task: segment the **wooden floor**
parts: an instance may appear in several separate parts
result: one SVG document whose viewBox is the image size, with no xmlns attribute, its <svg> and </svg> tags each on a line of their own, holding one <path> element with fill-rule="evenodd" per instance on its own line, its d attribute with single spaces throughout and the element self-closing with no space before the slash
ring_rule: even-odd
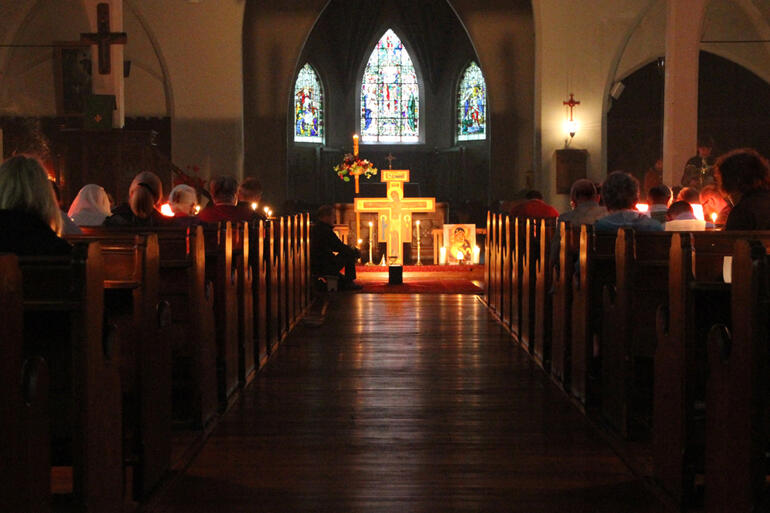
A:
<svg viewBox="0 0 770 513">
<path fill-rule="evenodd" d="M 586 421 L 496 323 L 476 296 L 464 295 L 377 295 L 343 293 L 334 295 L 322 327 L 298 326 L 240 401 L 226 416 L 189 468 L 150 504 L 153 512 L 486 512 L 656 512 L 665 510 Z"/>
</svg>

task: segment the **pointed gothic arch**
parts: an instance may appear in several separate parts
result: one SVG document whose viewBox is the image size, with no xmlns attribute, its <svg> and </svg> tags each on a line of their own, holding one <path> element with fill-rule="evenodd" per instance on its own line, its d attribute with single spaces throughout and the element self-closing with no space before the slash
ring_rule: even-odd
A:
<svg viewBox="0 0 770 513">
<path fill-rule="evenodd" d="M 459 78 L 456 97 L 456 135 L 457 141 L 482 140 L 487 139 L 487 99 L 486 82 L 481 69 L 475 61 L 471 61 L 464 69 Z"/>
<path fill-rule="evenodd" d="M 388 28 L 376 43 L 365 65 L 360 83 L 360 130 L 363 143 L 420 143 L 421 106 L 421 84 L 412 58 L 402 40 L 392 28 Z"/>
<path fill-rule="evenodd" d="M 294 142 L 324 143 L 325 131 L 324 121 L 325 117 L 325 98 L 323 84 L 315 68 L 310 63 L 306 63 L 297 74 L 294 87 Z"/>
</svg>

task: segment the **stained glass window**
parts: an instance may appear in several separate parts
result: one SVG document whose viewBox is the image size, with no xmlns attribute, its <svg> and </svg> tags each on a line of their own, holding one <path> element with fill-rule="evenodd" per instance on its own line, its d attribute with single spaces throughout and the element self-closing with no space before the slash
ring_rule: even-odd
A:
<svg viewBox="0 0 770 513">
<path fill-rule="evenodd" d="M 298 142 L 304 142 L 323 143 L 324 129 L 323 92 L 321 84 L 316 73 L 309 64 L 305 64 L 299 72 L 295 85 L 294 93 L 295 119 L 295 133 L 294 140 Z"/>
<path fill-rule="evenodd" d="M 388 142 L 392 143 L 415 142 L 419 141 L 419 86 L 414 66 L 408 53 L 401 41 L 392 30 L 388 29 L 378 42 L 366 65 L 361 88 L 361 126 L 362 142 Z"/>
<path fill-rule="evenodd" d="M 486 87 L 484 78 L 480 68 L 475 62 L 471 62 L 465 70 L 458 89 L 457 140 L 478 140 L 486 138 Z"/>
</svg>

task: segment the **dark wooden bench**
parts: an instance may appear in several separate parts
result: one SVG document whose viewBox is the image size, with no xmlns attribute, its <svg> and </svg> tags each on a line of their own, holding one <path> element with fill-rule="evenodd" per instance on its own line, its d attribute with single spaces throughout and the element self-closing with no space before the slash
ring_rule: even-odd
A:
<svg viewBox="0 0 770 513">
<path fill-rule="evenodd" d="M 0 412 L 2 424 L 0 431 L 0 511 L 24 513 L 36 513 L 50 511 L 50 435 L 48 409 L 48 374 L 46 361 L 39 357 L 24 358 L 22 277 L 16 255 L 0 255 L 0 348 Z"/>
<path fill-rule="evenodd" d="M 239 368 L 238 309 L 238 274 L 233 268 L 233 230 L 230 221 L 218 225 L 204 228 L 206 243 L 206 279 L 213 283 L 214 300 L 215 333 L 217 352 L 217 389 L 220 411 L 226 411 L 234 400 L 239 384 L 238 372 Z"/>
<path fill-rule="evenodd" d="M 259 370 L 264 366 L 268 358 L 268 329 L 270 309 L 269 298 L 269 275 L 268 271 L 269 263 L 267 257 L 270 242 L 269 238 L 270 230 L 267 222 L 260 220 L 258 223 L 250 226 L 250 247 L 249 258 L 253 277 L 252 286 L 254 317 L 254 338 L 255 342 L 254 351 L 255 364 Z"/>
<path fill-rule="evenodd" d="M 24 257 L 19 259 L 23 280 L 24 302 L 24 358 L 42 357 L 48 364 L 50 379 L 49 405 L 53 451 L 52 465 L 72 467 L 72 501 L 78 510 L 98 512 L 121 512 L 123 507 L 123 479 L 121 427 L 121 391 L 118 347 L 111 337 L 103 337 L 103 279 L 101 250 L 98 243 L 76 244 L 70 256 L 58 257 Z"/>
<path fill-rule="evenodd" d="M 578 267 L 573 279 L 572 304 L 570 391 L 588 409 L 596 406 L 598 395 L 599 378 L 595 360 L 595 349 L 602 335 L 602 315 L 601 308 L 604 285 L 613 283 L 615 278 L 614 250 L 616 233 L 597 233 L 591 225 L 581 225 L 580 232 Z"/>
<path fill-rule="evenodd" d="M 556 224 L 554 219 L 538 219 L 537 224 L 537 248 L 534 248 L 538 258 L 534 263 L 535 286 L 534 303 L 534 325 L 532 330 L 533 344 L 533 352 L 535 359 L 546 371 L 550 370 L 552 355 L 552 327 L 553 307 L 552 282 L 553 274 L 550 260 L 551 246 L 554 236 Z"/>
<path fill-rule="evenodd" d="M 672 236 L 669 257 L 668 304 L 660 308 L 657 318 L 657 344 L 654 363 L 654 406 L 653 455 L 655 480 L 676 503 L 693 504 L 696 496 L 695 479 L 703 469 L 704 431 L 703 405 L 707 370 L 706 342 L 709 327 L 715 323 L 731 324 L 730 299 L 730 285 L 724 283 L 722 275 L 724 257 L 732 255 L 737 240 L 751 238 L 770 244 L 770 232 L 708 232 L 676 233 Z"/>
<path fill-rule="evenodd" d="M 205 268 L 205 242 L 202 226 L 189 228 L 175 227 L 152 228 L 158 239 L 160 266 L 159 297 L 170 305 L 171 325 L 166 328 L 171 345 L 173 366 L 172 397 L 173 418 L 176 425 L 202 429 L 213 419 L 217 411 L 216 351 L 213 306 L 213 283 L 206 283 Z M 120 233 L 143 233 L 135 228 L 99 228 L 83 228 L 85 234 L 102 237 Z"/>
<path fill-rule="evenodd" d="M 170 333 L 165 328 L 169 326 L 171 315 L 168 302 L 161 302 L 159 295 L 159 257 L 158 238 L 156 234 L 102 233 L 66 237 L 71 242 L 97 241 L 101 245 L 103 261 L 106 317 L 108 322 L 117 328 L 116 335 L 121 351 L 121 382 L 123 393 L 124 464 L 134 469 L 132 480 L 134 498 L 146 497 L 159 482 L 170 465 L 171 445 L 171 389 L 172 375 Z"/>
<path fill-rule="evenodd" d="M 250 252 L 255 249 L 256 242 L 252 242 L 251 231 L 248 223 L 239 223 L 234 228 L 233 259 L 233 267 L 237 275 L 238 333 L 239 356 L 238 361 L 238 376 L 241 386 L 245 386 L 253 380 L 256 374 L 254 314 L 255 315 L 253 290 L 254 284 L 254 276 L 250 262 Z"/>
<path fill-rule="evenodd" d="M 708 376 L 706 398 L 705 470 L 705 503 L 707 512 L 765 511 L 768 505 L 767 488 L 767 456 L 769 433 L 768 412 L 770 408 L 768 361 L 770 309 L 770 278 L 766 246 L 757 240 L 738 239 L 733 250 L 731 296 L 731 325 L 717 324 L 711 328 L 708 339 Z"/>
<path fill-rule="evenodd" d="M 512 320 L 511 313 L 513 286 L 512 264 L 515 255 L 512 250 L 512 242 L 510 226 L 510 217 L 506 215 L 501 218 L 499 233 L 500 241 L 500 301 L 501 317 L 503 324 L 510 328 Z"/>
<path fill-rule="evenodd" d="M 558 229 L 560 234 L 558 263 L 553 270 L 552 331 L 551 374 L 564 389 L 568 389 L 571 381 L 571 363 L 572 345 L 571 338 L 572 316 L 572 296 L 575 265 L 579 252 L 580 227 L 572 225 L 566 222 L 559 222 Z"/>
<path fill-rule="evenodd" d="M 655 326 L 658 307 L 668 301 L 668 258 L 672 232 L 637 232 L 629 228 L 622 228 L 618 231 L 615 243 L 615 283 L 605 285 L 602 309 L 602 325 L 603 333 L 600 350 L 602 375 L 601 382 L 601 402 L 603 418 L 624 437 L 648 437 L 651 429 L 653 392 L 653 360 L 656 343 L 656 333 Z"/>
<path fill-rule="evenodd" d="M 523 224 L 524 229 L 523 234 L 522 245 L 517 248 L 521 261 L 521 272 L 519 281 L 521 310 L 520 319 L 519 339 L 523 349 L 534 355 L 535 296 L 536 276 L 536 265 L 539 258 L 539 224 L 536 218 L 519 218 L 519 222 Z"/>
</svg>

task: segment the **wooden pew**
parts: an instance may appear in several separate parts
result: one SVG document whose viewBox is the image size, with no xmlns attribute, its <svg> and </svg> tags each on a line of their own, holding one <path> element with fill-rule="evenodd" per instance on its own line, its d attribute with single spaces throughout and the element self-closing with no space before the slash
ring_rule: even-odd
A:
<svg viewBox="0 0 770 513">
<path fill-rule="evenodd" d="M 508 234 L 511 272 L 510 270 L 510 300 L 508 306 L 510 318 L 510 328 L 520 343 L 521 341 L 522 323 L 522 285 L 523 265 L 526 248 L 526 241 L 525 234 L 526 224 L 523 218 L 511 218 Z"/>
<path fill-rule="evenodd" d="M 206 240 L 206 279 L 214 284 L 214 301 L 215 333 L 217 352 L 217 387 L 220 412 L 227 410 L 235 398 L 235 394 L 239 384 L 238 372 L 239 368 L 238 311 L 238 276 L 232 265 L 233 251 L 233 230 L 230 221 L 216 226 L 211 226 L 204 229 Z"/>
<path fill-rule="evenodd" d="M 249 255 L 253 280 L 252 285 L 254 316 L 254 337 L 255 341 L 254 356 L 255 365 L 260 370 L 267 362 L 269 348 L 268 329 L 270 310 L 271 306 L 268 302 L 269 294 L 269 274 L 268 270 L 269 264 L 267 256 L 269 249 L 269 223 L 261 220 L 255 225 L 251 226 L 250 242 L 251 242 Z"/>
<path fill-rule="evenodd" d="M 492 262 L 493 254 L 492 247 L 494 243 L 494 231 L 492 230 L 493 216 L 492 212 L 488 210 L 487 214 L 486 227 L 488 235 L 485 247 L 485 297 L 488 308 L 492 308 L 492 295 L 493 279 L 492 275 L 493 267 Z M 438 264 L 438 248 L 434 245 L 434 263 Z"/>
<path fill-rule="evenodd" d="M 521 311 L 519 337 L 522 347 L 530 353 L 534 355 L 534 335 L 536 263 L 538 259 L 539 241 L 539 228 L 537 220 L 533 218 L 520 218 L 520 222 L 524 224 L 523 243 L 521 249 L 521 279 L 519 280 L 520 290 Z"/>
<path fill-rule="evenodd" d="M 534 299 L 534 325 L 532 331 L 534 349 L 533 353 L 536 361 L 546 370 L 550 369 L 552 349 L 552 319 L 553 315 L 551 290 L 552 284 L 552 274 L 550 258 L 551 246 L 555 231 L 555 219 L 539 219 L 537 223 L 538 234 L 537 241 L 537 259 L 534 263 L 534 273 L 535 277 L 534 286 L 535 290 Z"/>
<path fill-rule="evenodd" d="M 655 482 L 678 504 L 691 504 L 694 500 L 696 475 L 703 466 L 702 458 L 704 441 L 702 414 L 696 411 L 696 402 L 702 402 L 705 396 L 706 368 L 706 340 L 709 327 L 715 323 L 730 324 L 730 286 L 722 281 L 723 259 L 732 254 L 736 240 L 744 238 L 758 239 L 765 245 L 770 244 L 770 232 L 708 232 L 676 233 L 672 236 L 669 256 L 668 305 L 659 309 L 657 317 L 657 344 L 654 363 L 654 408 L 653 453 Z"/>
<path fill-rule="evenodd" d="M 296 237 L 295 227 L 292 216 L 285 216 L 284 239 L 282 252 L 285 258 L 284 275 L 284 306 L 286 314 L 284 321 L 284 328 L 286 334 L 293 328 L 296 318 L 296 311 L 294 301 L 294 282 L 295 252 L 294 241 Z"/>
<path fill-rule="evenodd" d="M 569 388 L 572 346 L 571 341 L 571 328 L 573 277 L 575 270 L 575 264 L 579 251 L 580 228 L 561 221 L 558 226 L 560 234 L 560 243 L 558 265 L 553 271 L 553 300 L 551 368 L 551 373 L 557 382 L 563 385 L 565 389 Z"/>
<path fill-rule="evenodd" d="M 587 408 L 593 408 L 596 404 L 596 398 L 598 379 L 594 365 L 594 344 L 599 341 L 602 334 L 601 321 L 601 305 L 604 285 L 614 281 L 614 257 L 615 233 L 596 233 L 592 225 L 581 225 L 579 248 L 578 269 L 573 278 L 572 303 L 572 324 L 570 384 L 569 391 Z"/>
<path fill-rule="evenodd" d="M 173 418 L 175 423 L 198 429 L 205 427 L 215 416 L 217 409 L 216 350 L 213 305 L 214 296 L 213 284 L 206 281 L 205 239 L 202 226 L 190 227 L 157 227 L 153 229 L 158 238 L 160 265 L 160 299 L 169 303 L 172 316 L 168 336 L 172 343 L 173 374 L 172 391 Z M 82 228 L 87 235 L 102 236 L 117 233 L 142 233 L 137 228 Z"/>
<path fill-rule="evenodd" d="M 133 495 L 137 498 L 146 497 L 159 482 L 170 465 L 171 449 L 171 386 L 172 376 L 170 333 L 164 330 L 170 323 L 169 304 L 159 299 L 159 253 L 157 234 L 113 233 L 104 232 L 66 237 L 70 243 L 95 241 L 101 244 L 103 263 L 106 320 L 117 328 L 116 336 L 121 350 L 121 382 L 123 393 L 123 414 L 124 464 L 133 468 Z"/>
<path fill-rule="evenodd" d="M 512 321 L 512 315 L 513 273 L 512 265 L 514 260 L 514 253 L 512 245 L 513 241 L 511 231 L 511 221 L 509 216 L 505 215 L 501 223 L 499 234 L 501 247 L 500 264 L 501 269 L 500 278 L 501 316 L 503 324 L 510 328 Z"/>
<path fill-rule="evenodd" d="M 766 248 L 759 241 L 738 239 L 735 244 L 732 268 L 731 303 L 732 327 L 722 324 L 714 325 L 709 333 L 708 348 L 709 377 L 707 386 L 706 405 L 705 505 L 707 513 L 765 511 L 767 506 L 767 475 L 766 454 L 768 443 L 768 384 L 768 322 L 770 318 L 770 286 Z"/>
<path fill-rule="evenodd" d="M 248 223 L 239 223 L 234 229 L 233 267 L 237 275 L 238 331 L 238 345 L 239 349 L 238 364 L 238 378 L 241 386 L 245 386 L 253 380 L 256 374 L 255 341 L 253 293 L 254 277 L 250 263 L 250 253 L 256 248 L 250 237 L 251 230 Z"/>
<path fill-rule="evenodd" d="M 39 357 L 24 358 L 22 277 L 16 255 L 0 255 L 0 348 L 0 452 L 0 511 L 24 513 L 50 512 L 50 436 L 48 409 L 48 372 L 45 360 Z"/>
<path fill-rule="evenodd" d="M 266 258 L 268 278 L 267 281 L 267 307 L 269 311 L 267 336 L 268 343 L 267 345 L 268 355 L 272 354 L 277 348 L 282 336 L 280 319 L 281 319 L 282 290 L 281 283 L 281 259 L 279 254 L 281 246 L 279 238 L 280 234 L 280 224 L 275 220 L 268 221 L 268 241 L 266 246 L 267 252 Z"/>
<path fill-rule="evenodd" d="M 76 508 L 82 511 L 105 512 L 121 512 L 123 507 L 123 471 L 121 455 L 121 396 L 118 349 L 110 338 L 103 338 L 103 282 L 101 250 L 98 243 L 76 245 L 69 257 L 24 257 L 19 259 L 23 278 L 25 331 L 25 358 L 42 357 L 49 363 L 51 431 L 56 452 L 52 456 L 53 465 L 71 465 L 73 469 L 73 488 L 72 499 Z"/>
<path fill-rule="evenodd" d="M 603 417 L 625 438 L 635 434 L 649 434 L 652 420 L 653 360 L 656 343 L 655 321 L 658 307 L 668 301 L 668 257 L 672 232 L 637 232 L 630 228 L 620 228 L 615 243 L 615 281 L 604 286 L 602 313 L 602 343 L 600 350 L 602 364 L 601 399 Z"/>
</svg>

